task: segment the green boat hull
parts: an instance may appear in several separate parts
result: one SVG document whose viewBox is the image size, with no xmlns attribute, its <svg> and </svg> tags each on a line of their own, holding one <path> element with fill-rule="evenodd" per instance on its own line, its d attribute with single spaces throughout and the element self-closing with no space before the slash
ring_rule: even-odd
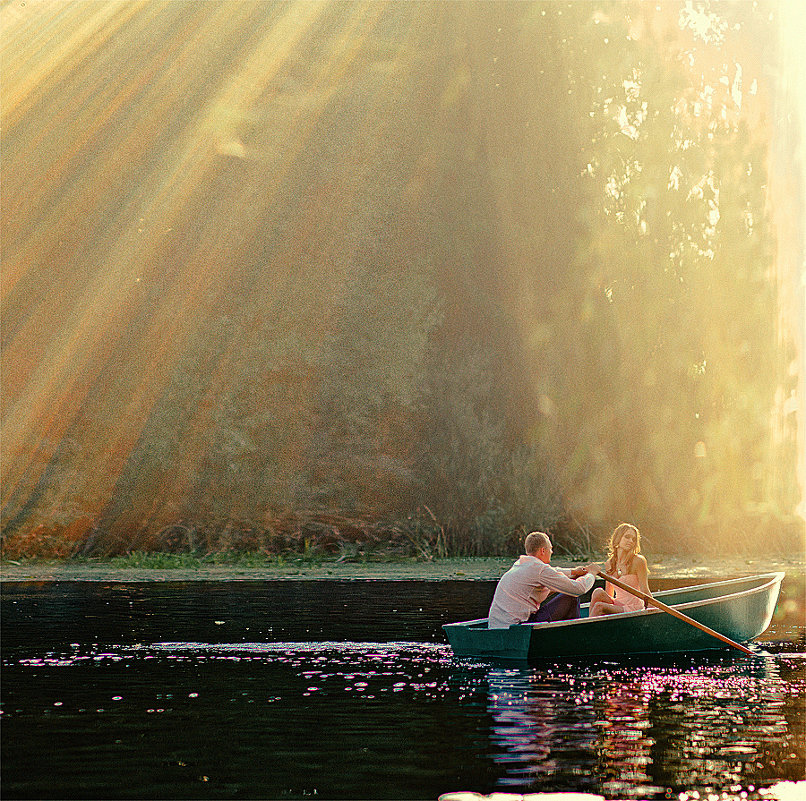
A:
<svg viewBox="0 0 806 801">
<path fill-rule="evenodd" d="M 487 618 L 442 626 L 456 656 L 531 661 L 547 658 L 625 655 L 643 653 L 686 652 L 730 647 L 716 638 L 665 612 L 652 609 L 588 619 L 588 605 L 583 605 L 581 618 L 570 621 L 513 625 L 506 629 L 488 629 Z M 657 599 L 736 642 L 748 642 L 763 633 L 770 624 L 779 595 L 784 573 L 772 573 L 654 593 Z"/>
</svg>

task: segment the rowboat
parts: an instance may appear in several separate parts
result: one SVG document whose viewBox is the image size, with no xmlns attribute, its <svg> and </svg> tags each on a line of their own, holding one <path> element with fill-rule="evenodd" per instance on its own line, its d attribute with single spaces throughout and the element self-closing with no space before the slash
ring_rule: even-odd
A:
<svg viewBox="0 0 806 801">
<path fill-rule="evenodd" d="M 589 604 L 582 604 L 580 619 L 547 623 L 516 624 L 504 629 L 489 629 L 486 618 L 443 625 L 449 643 L 456 656 L 516 660 L 536 660 L 541 658 L 594 656 L 697 651 L 726 647 L 718 639 L 665 612 L 654 608 L 592 618 L 588 618 Z M 656 592 L 653 597 L 681 613 L 737 642 L 748 642 L 763 633 L 770 624 L 779 595 L 784 572 L 776 572 Z"/>
</svg>

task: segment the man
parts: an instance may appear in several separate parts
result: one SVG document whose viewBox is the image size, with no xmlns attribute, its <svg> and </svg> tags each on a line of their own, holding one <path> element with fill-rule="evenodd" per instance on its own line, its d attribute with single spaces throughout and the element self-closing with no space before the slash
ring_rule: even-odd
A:
<svg viewBox="0 0 806 801">
<path fill-rule="evenodd" d="M 507 628 L 513 624 L 528 622 L 543 622 L 579 618 L 579 597 L 592 588 L 596 577 L 584 567 L 569 569 L 551 567 L 550 562 L 553 549 L 549 538 L 544 532 L 531 532 L 525 539 L 524 548 L 525 552 L 499 580 L 488 615 L 488 628 Z M 551 591 L 557 591 L 557 595 L 546 601 Z"/>
</svg>

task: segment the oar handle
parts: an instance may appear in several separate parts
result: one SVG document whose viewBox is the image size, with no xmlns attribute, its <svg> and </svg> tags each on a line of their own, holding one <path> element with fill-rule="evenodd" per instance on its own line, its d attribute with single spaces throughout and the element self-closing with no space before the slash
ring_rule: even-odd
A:
<svg viewBox="0 0 806 801">
<path fill-rule="evenodd" d="M 677 610 L 665 604 L 653 597 L 633 587 L 606 573 L 600 572 L 600 576 L 611 584 L 641 599 L 647 604 L 651 605 L 683 621 L 733 647 L 748 655 L 755 656 L 755 653 L 743 645 L 734 641 Z"/>
</svg>

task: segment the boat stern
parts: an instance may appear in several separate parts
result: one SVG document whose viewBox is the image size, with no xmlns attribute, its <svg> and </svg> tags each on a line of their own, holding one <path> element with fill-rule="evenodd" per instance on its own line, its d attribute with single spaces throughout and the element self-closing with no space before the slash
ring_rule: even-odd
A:
<svg viewBox="0 0 806 801">
<path fill-rule="evenodd" d="M 524 660 L 528 659 L 532 626 L 516 625 L 500 629 L 488 629 L 488 622 L 486 618 L 472 621 L 454 623 L 442 625 L 454 654 L 459 657 L 475 657 L 514 660 Z"/>
</svg>

